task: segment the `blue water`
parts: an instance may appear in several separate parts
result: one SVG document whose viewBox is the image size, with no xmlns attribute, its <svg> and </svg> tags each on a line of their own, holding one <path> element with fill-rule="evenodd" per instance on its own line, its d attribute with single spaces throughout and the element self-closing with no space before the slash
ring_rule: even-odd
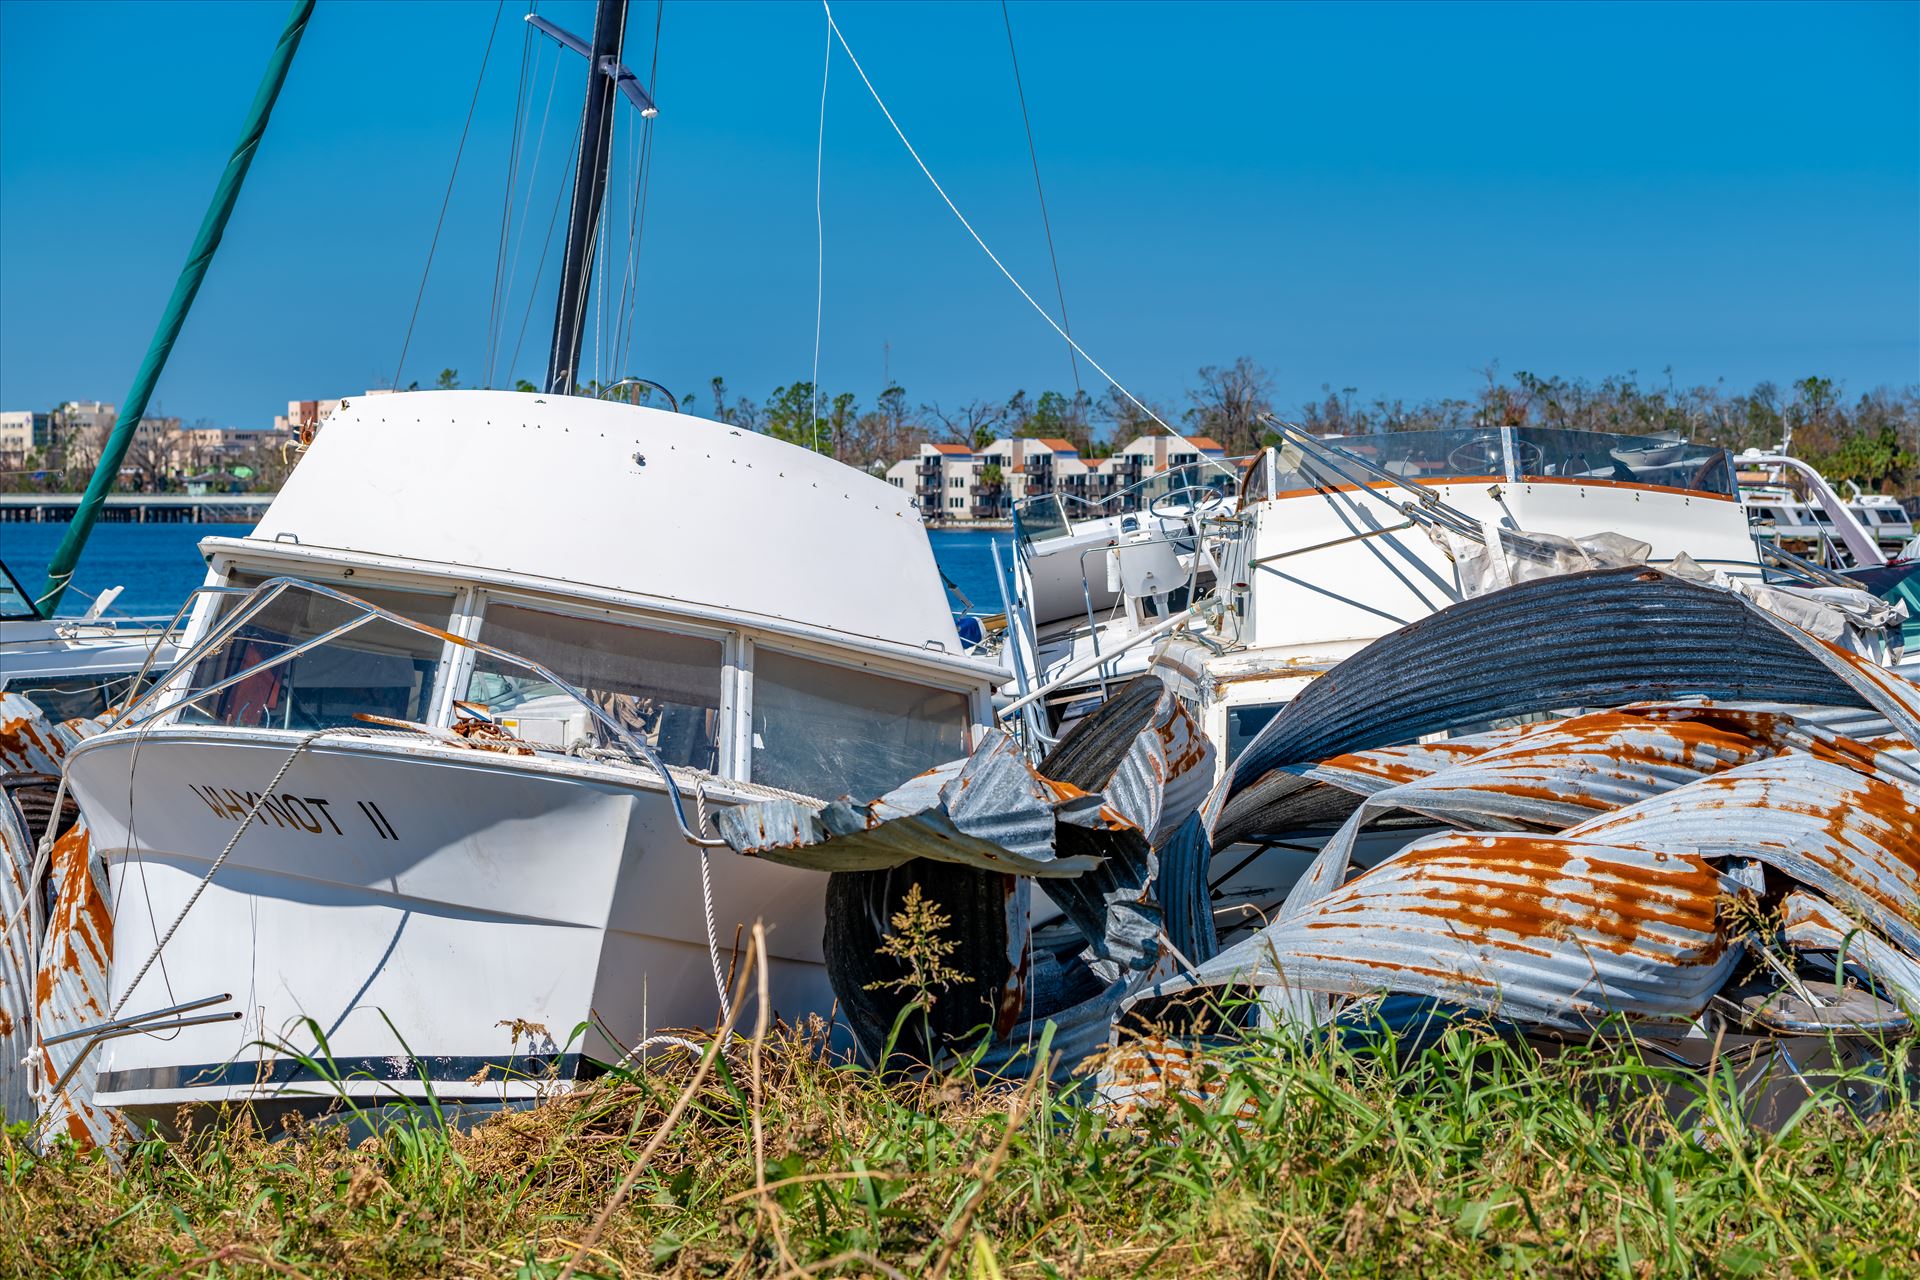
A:
<svg viewBox="0 0 1920 1280">
<path fill-rule="evenodd" d="M 248 526 L 237 524 L 158 523 L 154 524 L 102 523 L 94 528 L 70 590 L 62 601 L 61 614 L 82 614 L 93 596 L 115 584 L 125 587 L 113 610 L 122 616 L 172 615 L 190 590 L 203 581 L 205 569 L 196 544 L 206 536 L 244 536 Z M 975 611 L 998 613 L 1001 601 L 994 580 L 991 544 L 998 538 L 1005 557 L 1010 534 L 970 531 L 930 531 L 935 557 L 944 572 L 970 600 Z M 44 582 L 45 569 L 65 530 L 64 524 L 0 524 L 0 556 L 30 594 L 38 594 Z"/>
</svg>

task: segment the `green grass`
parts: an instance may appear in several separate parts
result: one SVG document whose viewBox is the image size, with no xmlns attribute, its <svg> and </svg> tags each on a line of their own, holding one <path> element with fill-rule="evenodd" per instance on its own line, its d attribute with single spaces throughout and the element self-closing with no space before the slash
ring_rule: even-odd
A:
<svg viewBox="0 0 1920 1280">
<path fill-rule="evenodd" d="M 984 1088 L 957 1078 L 890 1079 L 822 1059 L 817 1028 L 738 1040 L 697 1086 L 685 1054 L 460 1132 L 417 1110 L 356 1144 L 339 1124 L 264 1135 L 246 1123 L 136 1144 L 121 1166 L 68 1150 L 35 1157 L 17 1126 L 0 1139 L 0 1272 L 25 1275 L 557 1276 L 628 1178 L 579 1274 L 722 1276 L 934 1274 L 957 1276 L 1920 1275 L 1920 1121 L 1900 1044 L 1884 1059 L 1884 1109 L 1865 1118 L 1820 1092 L 1770 1134 L 1747 1126 L 1732 1080 L 1669 1071 L 1615 1043 L 1546 1056 L 1470 1027 L 1453 1027 L 1420 1052 L 1257 1039 L 1220 1063 L 1205 1105 L 1175 1099 L 1122 1125 L 1033 1079 Z M 683 1096 L 686 1104 L 669 1132 L 661 1123 Z"/>
</svg>

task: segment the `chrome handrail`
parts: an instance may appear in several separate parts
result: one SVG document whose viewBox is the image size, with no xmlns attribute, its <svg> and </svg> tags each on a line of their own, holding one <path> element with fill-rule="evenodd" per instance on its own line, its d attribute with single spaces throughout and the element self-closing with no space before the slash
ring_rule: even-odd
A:
<svg viewBox="0 0 1920 1280">
<path fill-rule="evenodd" d="M 599 400 L 606 400 L 609 393 L 627 386 L 642 386 L 657 389 L 667 397 L 669 410 L 680 414 L 679 403 L 671 391 L 662 384 L 654 380 L 640 377 L 626 377 L 597 390 L 595 398 Z M 636 407 L 638 402 L 630 396 L 627 403 Z"/>
<path fill-rule="evenodd" d="M 260 582 L 240 609 L 177 661 L 175 673 L 190 673 L 199 661 L 231 640 L 241 624 L 284 591 L 298 589 L 326 597 L 361 612 L 361 616 L 253 665 L 203 690 L 193 692 L 147 715 L 147 721 L 178 711 L 253 674 L 286 661 L 378 618 L 409 631 L 431 636 L 536 675 L 578 703 L 620 743 L 654 770 L 664 783 L 680 832 L 690 843 L 707 848 L 726 847 L 726 841 L 696 834 L 688 822 L 683 798 L 676 780 L 652 746 L 638 739 L 591 700 L 586 693 L 541 664 L 477 640 L 404 617 L 358 597 L 315 582 L 283 576 Z M 174 680 L 158 683 L 116 719 L 113 728 L 127 721 L 133 711 Z"/>
</svg>

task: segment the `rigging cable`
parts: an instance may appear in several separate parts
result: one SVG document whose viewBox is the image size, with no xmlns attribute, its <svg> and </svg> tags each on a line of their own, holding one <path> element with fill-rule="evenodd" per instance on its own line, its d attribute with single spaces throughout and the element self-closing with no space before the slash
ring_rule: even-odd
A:
<svg viewBox="0 0 1920 1280">
<path fill-rule="evenodd" d="M 392 386 L 397 392 L 406 354 L 418 316 L 438 242 L 477 104 L 505 0 L 497 0 L 496 10 L 458 146 L 440 212 L 438 216 L 415 302 L 397 365 Z"/>
<path fill-rule="evenodd" d="M 628 367 L 635 329 L 638 300 L 638 257 L 644 238 L 644 223 L 649 191 L 654 136 L 655 118 L 644 116 L 640 132 L 640 149 L 636 164 L 635 197 L 630 205 L 629 238 L 621 301 L 617 313 L 616 348 L 619 366 Z M 655 100 L 664 0 L 657 0 L 654 39 L 646 91 L 650 100 Z"/>
<path fill-rule="evenodd" d="M 930 184 L 972 239 L 1013 287 L 1061 338 L 1117 391 L 1156 424 L 1175 437 L 1185 441 L 1187 437 L 1168 423 L 1154 410 L 1122 384 L 1082 346 L 1071 337 L 1034 298 L 991 249 L 940 184 L 903 131 L 859 62 L 832 16 L 829 0 L 822 0 L 834 36 L 895 133 Z"/>
<path fill-rule="evenodd" d="M 521 211 L 517 220 L 513 246 L 509 258 L 507 285 L 503 295 L 500 318 L 500 343 L 504 343 L 504 328 L 511 306 L 511 298 L 531 203 L 535 190 L 554 91 L 557 83 L 562 51 L 556 49 L 554 64 L 532 161 L 529 167 Z M 514 376 L 511 364 L 504 372 L 509 381 Z"/>
<path fill-rule="evenodd" d="M 645 126 L 640 164 L 641 169 L 638 218 L 632 250 L 635 266 L 635 295 L 633 303 L 636 310 L 638 288 L 637 269 L 638 257 L 644 243 L 644 230 L 649 202 L 652 162 L 654 150 L 654 118 L 647 118 Z M 664 0 L 657 0 L 655 39 L 649 72 L 648 95 L 653 99 L 656 91 Z M 630 313 L 622 350 L 622 363 L 627 364 L 636 326 Z"/>
<path fill-rule="evenodd" d="M 819 356 L 821 340 L 824 288 L 824 236 L 821 198 L 824 148 L 824 124 L 834 31 L 830 10 L 827 15 L 827 27 L 819 111 L 819 120 L 816 155 L 816 184 L 815 195 L 817 263 L 816 306 L 811 390 L 812 448 L 818 453 L 820 393 L 818 383 Z"/>
<path fill-rule="evenodd" d="M 533 30 L 531 24 L 523 23 L 523 48 L 518 78 L 507 169 L 502 201 L 501 220 L 487 322 L 484 386 L 492 387 L 497 350 L 498 319 L 502 304 L 501 291 L 512 224 L 512 196 L 519 169 L 526 113 L 526 101 Z M 533 13 L 534 0 L 529 0 L 528 15 Z"/>
<path fill-rule="evenodd" d="M 1070 339 L 1070 323 L 1064 298 L 1064 291 L 1037 159 L 1037 152 L 1022 83 L 1006 0 L 1000 0 L 1006 30 L 1017 94 L 1022 114 L 1045 234 L 1061 312 L 1062 325 Z M 1078 371 L 1078 358 L 1069 342 L 1070 361 L 1077 400 L 1083 392 Z"/>
<path fill-rule="evenodd" d="M 563 198 L 566 194 L 570 178 L 577 164 L 577 154 L 581 128 L 577 125 L 570 150 L 576 153 L 576 158 L 570 161 L 563 171 L 561 182 L 557 191 L 548 229 L 527 301 L 527 305 L 517 339 L 512 366 L 517 368 L 520 354 L 533 307 L 538 298 L 538 288 L 550 250 L 552 240 Z"/>
</svg>

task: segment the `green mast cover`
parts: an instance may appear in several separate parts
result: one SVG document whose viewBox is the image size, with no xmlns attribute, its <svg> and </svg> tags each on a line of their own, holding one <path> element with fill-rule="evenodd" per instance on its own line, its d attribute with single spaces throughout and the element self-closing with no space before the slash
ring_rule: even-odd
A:
<svg viewBox="0 0 1920 1280">
<path fill-rule="evenodd" d="M 123 401 L 114 430 L 106 444 L 82 500 L 48 568 L 47 582 L 36 605 L 42 617 L 54 616 L 102 504 L 115 483 L 119 469 L 222 236 L 314 6 L 314 0 L 295 0 L 250 108 L 245 125 L 226 166 L 148 350 Z"/>
</svg>

